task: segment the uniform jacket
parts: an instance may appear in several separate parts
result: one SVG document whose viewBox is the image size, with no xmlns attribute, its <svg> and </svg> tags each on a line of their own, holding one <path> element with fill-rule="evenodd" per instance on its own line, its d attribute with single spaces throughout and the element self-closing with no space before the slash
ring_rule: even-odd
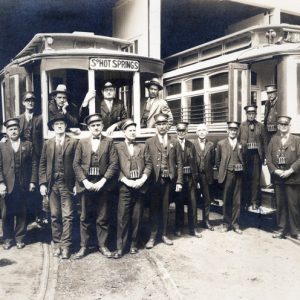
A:
<svg viewBox="0 0 300 300">
<path fill-rule="evenodd" d="M 154 116 L 160 113 L 163 113 L 168 115 L 168 124 L 171 126 L 173 123 L 173 116 L 171 111 L 166 101 L 162 99 L 155 99 L 151 107 L 147 120 L 147 128 L 154 128 L 155 126 L 155 121 Z M 142 115 L 143 117 L 143 113 L 146 108 L 147 102 L 146 100 L 145 102 L 141 116 Z"/>
<path fill-rule="evenodd" d="M 213 172 L 213 168 L 215 163 L 215 147 L 213 142 L 206 140 L 205 144 L 204 153 L 204 172 L 207 180 L 210 185 L 214 182 Z M 197 166 L 200 173 L 201 169 L 200 171 L 201 160 L 201 151 L 199 142 L 198 138 L 193 141 L 196 150 Z"/>
<path fill-rule="evenodd" d="M 103 121 L 104 126 L 103 130 L 105 130 L 112 125 L 116 123 L 118 124 L 118 127 L 122 121 L 123 120 L 127 118 L 127 112 L 123 103 L 123 102 L 117 99 L 114 99 L 111 111 L 111 113 L 104 100 L 100 101 L 97 97 L 96 99 L 96 112 L 101 114 Z M 80 111 L 81 119 L 84 119 L 88 114 L 89 116 L 88 107 L 81 107 Z"/>
<path fill-rule="evenodd" d="M 39 170 L 39 185 L 43 184 L 48 186 L 49 192 L 53 183 L 54 169 L 53 169 L 55 150 L 56 142 L 55 137 L 46 141 L 44 144 L 40 161 Z M 63 155 L 64 177 L 65 183 L 68 189 L 72 192 L 75 185 L 75 176 L 72 165 L 73 163 L 76 148 L 78 140 L 72 138 L 66 135 L 65 138 L 63 148 Z"/>
<path fill-rule="evenodd" d="M 168 136 L 167 151 L 168 158 L 169 172 L 170 179 L 178 184 L 183 184 L 183 179 L 182 160 L 180 151 L 180 146 L 177 140 L 173 139 Z M 153 168 L 153 176 L 156 182 L 158 181 L 160 174 L 161 170 L 162 150 L 161 145 L 158 139 L 157 135 L 153 137 L 146 140 L 146 150 L 150 155 L 152 160 Z"/>
<path fill-rule="evenodd" d="M 254 135 L 255 142 L 257 143 L 258 148 L 258 152 L 261 160 L 265 160 L 266 144 L 265 129 L 263 124 L 255 120 L 254 123 L 255 124 Z M 246 145 L 247 143 L 249 132 L 249 125 L 248 121 L 244 121 L 241 125 L 239 129 L 238 138 L 241 142 L 242 143 Z"/>
<path fill-rule="evenodd" d="M 20 184 L 23 190 L 28 191 L 30 183 L 37 183 L 37 161 L 36 157 L 33 153 L 32 143 L 28 141 L 21 141 L 20 146 L 21 150 L 21 156 L 20 179 Z M 4 182 L 6 186 L 8 193 L 11 193 L 14 187 L 15 181 L 15 171 L 14 152 L 9 138 L 6 142 L 0 144 L 0 182 Z"/>
<path fill-rule="evenodd" d="M 98 151 L 99 157 L 99 162 L 100 176 L 104 177 L 108 180 L 102 189 L 106 190 L 110 190 L 112 188 L 111 184 L 111 179 L 118 174 L 119 166 L 118 161 L 118 157 L 112 139 L 101 135 L 101 139 L 100 144 Z M 78 193 L 83 192 L 85 188 L 82 181 L 87 178 L 91 161 L 92 146 L 91 137 L 80 140 L 76 149 L 75 156 L 73 163 L 73 166 L 76 177 L 76 190 Z"/>
<path fill-rule="evenodd" d="M 264 122 L 265 125 L 267 125 L 268 121 L 267 123 L 268 119 L 268 116 L 270 112 L 271 106 L 271 101 L 269 100 L 267 100 L 265 104 Z M 275 98 L 274 101 L 276 101 L 275 106 L 276 109 L 278 107 L 277 103 L 278 105 L 278 96 L 276 100 Z M 276 114 L 277 116 L 277 111 Z M 277 121 L 276 119 L 275 121 Z"/>
<path fill-rule="evenodd" d="M 152 163 L 151 158 L 149 154 L 145 152 L 145 146 L 144 144 L 140 144 L 134 143 L 134 156 L 136 160 L 137 166 L 141 177 L 144 173 L 148 178 L 144 185 L 139 189 L 143 192 L 145 192 L 146 191 L 148 186 L 147 183 L 151 173 L 152 169 Z M 123 178 L 125 175 L 125 177 L 130 179 L 130 161 L 131 157 L 127 146 L 125 142 L 125 141 L 116 145 L 116 148 L 118 156 L 120 168 L 120 174 L 119 179 Z"/>
<path fill-rule="evenodd" d="M 300 138 L 291 134 L 283 147 L 285 150 L 285 155 L 287 162 L 286 169 L 292 168 L 295 172 L 291 175 L 288 178 L 284 179 L 284 183 L 289 184 L 300 184 Z M 278 150 L 282 147 L 281 142 L 281 136 L 274 135 L 272 138 L 268 146 L 267 157 L 267 164 L 270 172 L 275 183 L 282 181 L 278 176 L 274 174 L 275 170 L 279 168 L 277 154 L 278 156 Z"/>
<path fill-rule="evenodd" d="M 216 157 L 216 165 L 218 169 L 218 182 L 222 184 L 225 180 L 227 174 L 227 170 L 230 158 L 231 149 L 231 145 L 227 137 L 224 139 L 218 142 L 217 146 Z M 236 146 L 238 150 L 238 156 L 243 166 L 244 169 L 245 166 L 245 157 L 244 159 L 246 147 L 242 143 L 238 142 L 237 142 Z"/>
<path fill-rule="evenodd" d="M 33 114 L 32 121 L 32 143 L 34 151 L 38 158 L 39 159 L 40 157 L 43 145 L 43 132 L 42 115 L 40 114 Z M 18 117 L 20 121 L 20 135 L 21 139 L 24 139 L 25 121 L 25 112 Z"/>
<path fill-rule="evenodd" d="M 186 166 L 190 166 L 191 167 L 192 177 L 195 185 L 197 184 L 198 180 L 199 171 L 196 158 L 197 154 L 196 155 L 196 150 L 194 144 L 190 141 L 186 139 L 185 140 L 185 144 L 184 151 L 181 150 L 181 153 L 185 155 L 184 156 L 182 156 L 183 167 L 185 167 L 184 160 L 183 161 L 184 157 L 185 156 L 187 160 L 187 162 Z"/>
<path fill-rule="evenodd" d="M 69 105 L 66 109 L 67 111 L 68 112 L 64 115 L 68 121 L 70 127 L 74 127 L 78 126 L 78 110 L 75 104 L 72 103 L 68 101 Z M 54 116 L 60 113 L 59 111 L 56 103 L 55 100 L 51 100 L 49 103 L 48 111 L 49 113 L 49 119 Z"/>
</svg>

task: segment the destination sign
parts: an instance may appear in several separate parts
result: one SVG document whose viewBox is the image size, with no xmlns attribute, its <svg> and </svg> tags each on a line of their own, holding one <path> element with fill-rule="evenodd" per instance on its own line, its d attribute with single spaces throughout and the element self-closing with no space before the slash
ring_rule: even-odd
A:
<svg viewBox="0 0 300 300">
<path fill-rule="evenodd" d="M 131 72 L 139 71 L 139 62 L 135 60 L 127 60 L 123 59 L 111 58 L 93 57 L 95 58 L 90 58 L 90 60 L 89 65 L 91 70 L 110 70 L 129 71 L 133 71 Z"/>
</svg>

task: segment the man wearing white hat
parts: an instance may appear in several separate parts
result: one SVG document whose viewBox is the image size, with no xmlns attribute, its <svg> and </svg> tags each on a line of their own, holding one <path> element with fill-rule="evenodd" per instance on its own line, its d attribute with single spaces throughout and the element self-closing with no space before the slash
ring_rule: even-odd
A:
<svg viewBox="0 0 300 300">
<path fill-rule="evenodd" d="M 290 234 L 292 238 L 298 239 L 299 222 L 300 220 L 299 204 L 300 184 L 300 138 L 291 134 L 290 131 L 290 124 L 291 118 L 287 116 L 278 116 L 278 125 L 279 135 L 273 136 L 268 146 L 267 157 L 267 164 L 272 177 L 272 181 L 274 185 L 277 208 L 277 224 L 279 228 L 279 232 L 273 235 L 274 238 L 285 238 L 286 235 Z"/>
<path fill-rule="evenodd" d="M 78 124 L 78 111 L 76 105 L 71 102 L 68 101 L 68 98 L 69 94 L 67 90 L 66 85 L 62 84 L 58 84 L 57 88 L 51 94 L 52 100 L 50 100 L 48 108 L 49 118 L 50 119 L 57 115 L 57 114 L 61 114 L 64 115 L 70 127 L 76 127 Z"/>
<path fill-rule="evenodd" d="M 155 128 L 155 115 L 162 113 L 166 114 L 168 117 L 168 126 L 171 127 L 173 123 L 173 116 L 167 102 L 163 99 L 159 99 L 159 91 L 164 89 L 157 78 L 153 78 L 150 80 L 145 82 L 145 86 L 148 90 L 149 94 L 149 98 L 145 100 L 145 104 L 144 104 L 142 113 L 141 122 L 141 127 L 143 128 L 147 127 L 148 128 Z"/>
</svg>

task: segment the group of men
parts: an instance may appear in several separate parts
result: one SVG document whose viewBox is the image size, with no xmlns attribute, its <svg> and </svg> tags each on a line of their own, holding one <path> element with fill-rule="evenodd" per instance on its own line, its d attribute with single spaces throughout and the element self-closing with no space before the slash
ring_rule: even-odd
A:
<svg viewBox="0 0 300 300">
<path fill-rule="evenodd" d="M 106 257 L 121 258 L 128 249 L 131 254 L 137 253 L 145 195 L 150 194 L 150 237 L 145 247 L 150 250 L 160 238 L 166 245 L 174 244 L 168 235 L 168 216 L 170 200 L 174 200 L 176 205 L 175 224 L 175 236 L 181 236 L 184 226 L 184 204 L 188 205 L 188 227 L 190 235 L 201 238 L 197 220 L 197 199 L 203 198 L 203 226 L 210 230 L 214 230 L 209 219 L 210 205 L 212 201 L 213 167 L 217 166 L 219 183 L 223 188 L 223 220 L 222 233 L 231 230 L 242 235 L 239 223 L 241 204 L 257 209 L 260 204 L 260 186 L 261 166 L 266 160 L 273 180 L 277 202 L 277 213 L 280 230 L 274 237 L 283 238 L 288 234 L 297 239 L 299 220 L 300 148 L 300 139 L 290 134 L 290 118 L 273 113 L 272 123 L 275 115 L 278 133 L 271 138 L 268 146 L 265 135 L 275 132 L 272 126 L 265 126 L 256 120 L 256 105 L 249 105 L 244 108 L 248 119 L 241 124 L 234 121 L 228 121 L 228 136 L 217 143 L 216 151 L 213 142 L 207 139 L 208 130 L 205 124 L 198 125 L 195 139 L 191 141 L 186 138 L 188 131 L 188 123 L 180 122 L 176 125 L 177 137 L 171 137 L 168 132 L 173 117 L 164 100 L 157 99 L 157 93 L 160 88 L 157 79 L 148 82 L 149 98 L 145 103 L 145 113 L 141 118 L 146 120 L 153 118 L 156 134 L 144 143 L 136 143 L 136 123 L 126 115 L 120 106 L 121 117 L 116 117 L 116 122 L 109 123 L 105 113 L 97 113 L 85 116 L 84 121 L 90 133 L 89 137 L 78 140 L 66 135 L 67 129 L 75 124 L 65 106 L 50 116 L 48 124 L 55 136 L 42 144 L 41 116 L 33 114 L 35 97 L 31 92 L 26 93 L 23 99 L 25 113 L 19 117 L 10 119 L 5 121 L 7 140 L 0 144 L 0 189 L 4 244 L 2 248 L 9 250 L 15 242 L 18 249 L 25 247 L 26 219 L 26 195 L 39 189 L 40 195 L 49 198 L 52 236 L 54 246 L 53 255 L 67 259 L 71 256 L 72 232 L 75 211 L 73 195 L 80 195 L 81 212 L 80 219 L 80 250 L 73 256 L 78 260 L 88 254 L 95 227 L 99 252 Z M 113 254 L 108 247 L 109 225 L 110 225 L 109 210 L 113 195 L 117 189 L 118 198 L 117 221 L 117 249 Z M 117 127 L 124 132 L 125 141 L 115 144 L 110 137 L 101 134 L 104 129 L 115 130 Z M 109 82 L 103 89 L 104 99 L 114 99 L 115 95 Z M 66 94 L 65 86 L 59 86 L 55 92 L 54 99 L 60 94 Z M 87 95 L 82 104 L 82 111 L 87 106 L 93 95 Z M 160 101 L 161 110 L 155 108 L 156 113 L 152 114 L 150 105 L 157 105 L 156 100 Z M 102 105 L 110 106 L 105 101 Z"/>
</svg>

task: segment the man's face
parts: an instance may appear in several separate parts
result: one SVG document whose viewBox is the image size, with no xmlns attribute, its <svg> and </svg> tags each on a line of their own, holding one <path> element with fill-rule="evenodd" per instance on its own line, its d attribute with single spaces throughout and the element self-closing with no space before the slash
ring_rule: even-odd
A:
<svg viewBox="0 0 300 300">
<path fill-rule="evenodd" d="M 277 97 L 277 92 L 273 92 L 271 93 L 267 93 L 268 98 L 271 102 L 272 101 Z"/>
<path fill-rule="evenodd" d="M 17 126 L 11 126 L 7 128 L 6 133 L 9 138 L 14 141 L 18 140 L 18 139 L 20 135 L 20 128 Z"/>
<path fill-rule="evenodd" d="M 55 99 L 56 103 L 58 107 L 63 107 L 67 101 L 67 95 L 64 93 L 57 93 L 54 99 Z"/>
<path fill-rule="evenodd" d="M 157 98 L 159 91 L 158 87 L 156 85 L 152 85 L 148 88 L 149 94 L 149 98 Z"/>
<path fill-rule="evenodd" d="M 281 134 L 288 134 L 290 130 L 290 126 L 291 126 L 290 124 L 286 124 L 278 123 L 278 129 Z"/>
<path fill-rule="evenodd" d="M 103 89 L 102 93 L 104 98 L 104 99 L 109 100 L 113 100 L 115 98 L 116 90 L 114 87 L 110 87 Z"/>
<path fill-rule="evenodd" d="M 125 129 L 124 134 L 127 140 L 132 141 L 134 141 L 136 138 L 136 127 L 135 125 L 131 125 L 129 126 Z"/>
<path fill-rule="evenodd" d="M 256 116 L 256 112 L 247 112 L 246 116 L 247 114 L 247 120 L 251 122 L 255 120 Z"/>
<path fill-rule="evenodd" d="M 30 110 L 30 111 L 34 109 L 35 103 L 35 99 L 27 99 L 22 102 L 24 107 L 25 107 L 25 110 Z"/>
<path fill-rule="evenodd" d="M 167 133 L 168 129 L 168 123 L 166 122 L 157 122 L 155 125 L 157 130 L 160 135 L 165 135 Z"/>
<path fill-rule="evenodd" d="M 196 133 L 197 133 L 198 137 L 201 139 L 205 139 L 208 133 L 206 128 L 204 127 L 200 128 L 199 128 Z"/>
<path fill-rule="evenodd" d="M 187 133 L 187 129 L 177 129 L 177 137 L 181 140 L 183 140 L 185 137 Z"/>
<path fill-rule="evenodd" d="M 234 128 L 228 128 L 228 134 L 229 138 L 233 139 L 237 137 L 237 135 L 238 129 Z"/>
<path fill-rule="evenodd" d="M 65 133 L 67 127 L 66 123 L 62 120 L 57 120 L 59 121 L 55 121 L 52 126 L 53 129 L 55 133 L 60 134 Z"/>
<path fill-rule="evenodd" d="M 101 133 L 103 129 L 103 122 L 101 121 L 96 121 L 94 122 L 89 125 L 88 126 L 89 131 L 91 132 L 93 136 L 97 137 L 100 136 Z"/>
</svg>

